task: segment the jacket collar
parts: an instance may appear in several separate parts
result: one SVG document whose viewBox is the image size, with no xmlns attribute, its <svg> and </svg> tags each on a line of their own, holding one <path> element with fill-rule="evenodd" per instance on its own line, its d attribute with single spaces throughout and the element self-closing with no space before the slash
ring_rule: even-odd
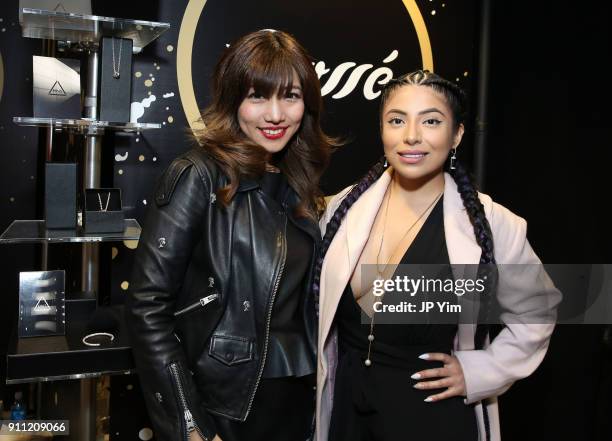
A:
<svg viewBox="0 0 612 441">
<path fill-rule="evenodd" d="M 283 207 L 286 211 L 289 219 L 292 223 L 310 236 L 318 246 L 321 241 L 321 235 L 318 225 L 315 221 L 302 217 L 296 217 L 293 213 L 293 209 L 298 205 L 299 201 L 298 196 L 294 189 L 288 184 L 287 186 L 287 190 L 282 197 L 283 203 Z M 261 187 L 260 179 L 246 178 L 241 178 L 238 187 L 237 192 L 246 192 L 262 188 Z M 282 179 L 287 182 L 286 176 L 282 173 Z"/>
</svg>

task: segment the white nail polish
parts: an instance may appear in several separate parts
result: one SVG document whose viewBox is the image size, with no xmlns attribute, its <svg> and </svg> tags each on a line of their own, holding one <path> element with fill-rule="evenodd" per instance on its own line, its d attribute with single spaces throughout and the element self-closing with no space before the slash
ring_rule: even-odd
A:
<svg viewBox="0 0 612 441">
<path fill-rule="evenodd" d="M 427 402 L 431 402 L 434 400 L 430 397 L 427 398 L 423 401 Z"/>
<path fill-rule="evenodd" d="M 412 375 L 411 378 L 416 380 L 421 379 L 421 375 L 422 374 L 416 373 Z"/>
<path fill-rule="evenodd" d="M 429 359 L 429 354 L 425 353 L 426 354 L 421 354 L 418 358 L 425 360 Z"/>
</svg>

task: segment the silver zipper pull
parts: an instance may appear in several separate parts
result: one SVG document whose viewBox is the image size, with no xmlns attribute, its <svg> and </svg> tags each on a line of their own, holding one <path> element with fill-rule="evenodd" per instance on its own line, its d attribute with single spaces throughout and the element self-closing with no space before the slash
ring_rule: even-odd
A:
<svg viewBox="0 0 612 441">
<path fill-rule="evenodd" d="M 187 409 L 186 411 L 185 409 L 184 415 L 187 427 L 187 431 L 190 432 L 194 431 L 195 430 L 195 426 L 191 412 Z"/>
<path fill-rule="evenodd" d="M 200 299 L 200 303 L 202 306 L 206 306 L 206 305 L 214 300 L 218 297 L 218 294 L 214 294 L 210 295 Z"/>
<path fill-rule="evenodd" d="M 208 287 L 212 287 L 214 286 L 214 282 L 215 282 L 213 277 L 209 277 L 208 280 L 209 284 Z"/>
</svg>

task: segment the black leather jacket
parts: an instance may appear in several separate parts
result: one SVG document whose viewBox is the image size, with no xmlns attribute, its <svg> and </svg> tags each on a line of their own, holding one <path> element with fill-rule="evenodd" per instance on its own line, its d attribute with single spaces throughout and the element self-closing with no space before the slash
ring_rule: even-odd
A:
<svg viewBox="0 0 612 441">
<path fill-rule="evenodd" d="M 158 185 L 154 204 L 150 204 L 138 246 L 126 310 L 134 356 L 150 417 L 160 441 L 187 440 L 189 431 L 196 430 L 204 440 L 211 440 L 217 432 L 209 412 L 242 422 L 247 418 L 261 378 L 266 357 L 270 320 L 276 292 L 283 273 L 286 254 L 285 222 L 292 222 L 313 237 L 314 248 L 305 292 L 310 293 L 314 261 L 321 240 L 317 222 L 293 216 L 292 209 L 299 201 L 292 189 L 283 203 L 283 211 L 252 181 L 242 181 L 236 195 L 227 207 L 216 201 L 215 191 L 227 184 L 227 179 L 203 149 L 197 148 L 176 159 L 165 172 Z M 314 353 L 316 349 L 316 318 L 313 295 L 306 294 L 303 309 L 308 341 Z"/>
</svg>

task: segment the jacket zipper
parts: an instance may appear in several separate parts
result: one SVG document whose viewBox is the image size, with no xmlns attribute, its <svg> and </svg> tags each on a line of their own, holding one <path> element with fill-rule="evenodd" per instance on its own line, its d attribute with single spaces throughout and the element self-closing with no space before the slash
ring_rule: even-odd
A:
<svg viewBox="0 0 612 441">
<path fill-rule="evenodd" d="M 174 316 L 178 316 L 192 311 L 196 309 L 201 306 L 203 307 L 215 300 L 219 297 L 219 294 L 212 294 L 202 298 L 199 301 L 177 311 L 175 311 Z"/>
<path fill-rule="evenodd" d="M 186 431 L 185 440 L 188 441 L 189 433 L 196 430 L 200 436 L 204 441 L 209 441 L 208 439 L 202 432 L 195 422 L 187 404 L 183 388 L 181 381 L 180 370 L 178 363 L 174 362 L 170 364 L 170 371 L 176 384 L 181 408 L 186 425 Z"/>
<path fill-rule="evenodd" d="M 274 302 L 285 266 L 287 249 L 286 248 L 286 227 L 287 217 L 285 216 L 283 229 L 283 233 L 278 236 L 277 242 L 280 242 L 282 255 L 281 258 L 280 270 L 276 278 L 266 322 L 266 329 L 263 354 L 261 366 L 259 370 L 255 386 L 251 395 L 246 413 L 244 419 L 246 420 L 250 412 L 263 372 L 265 365 L 267 354 L 269 339 L 271 318 Z"/>
</svg>

